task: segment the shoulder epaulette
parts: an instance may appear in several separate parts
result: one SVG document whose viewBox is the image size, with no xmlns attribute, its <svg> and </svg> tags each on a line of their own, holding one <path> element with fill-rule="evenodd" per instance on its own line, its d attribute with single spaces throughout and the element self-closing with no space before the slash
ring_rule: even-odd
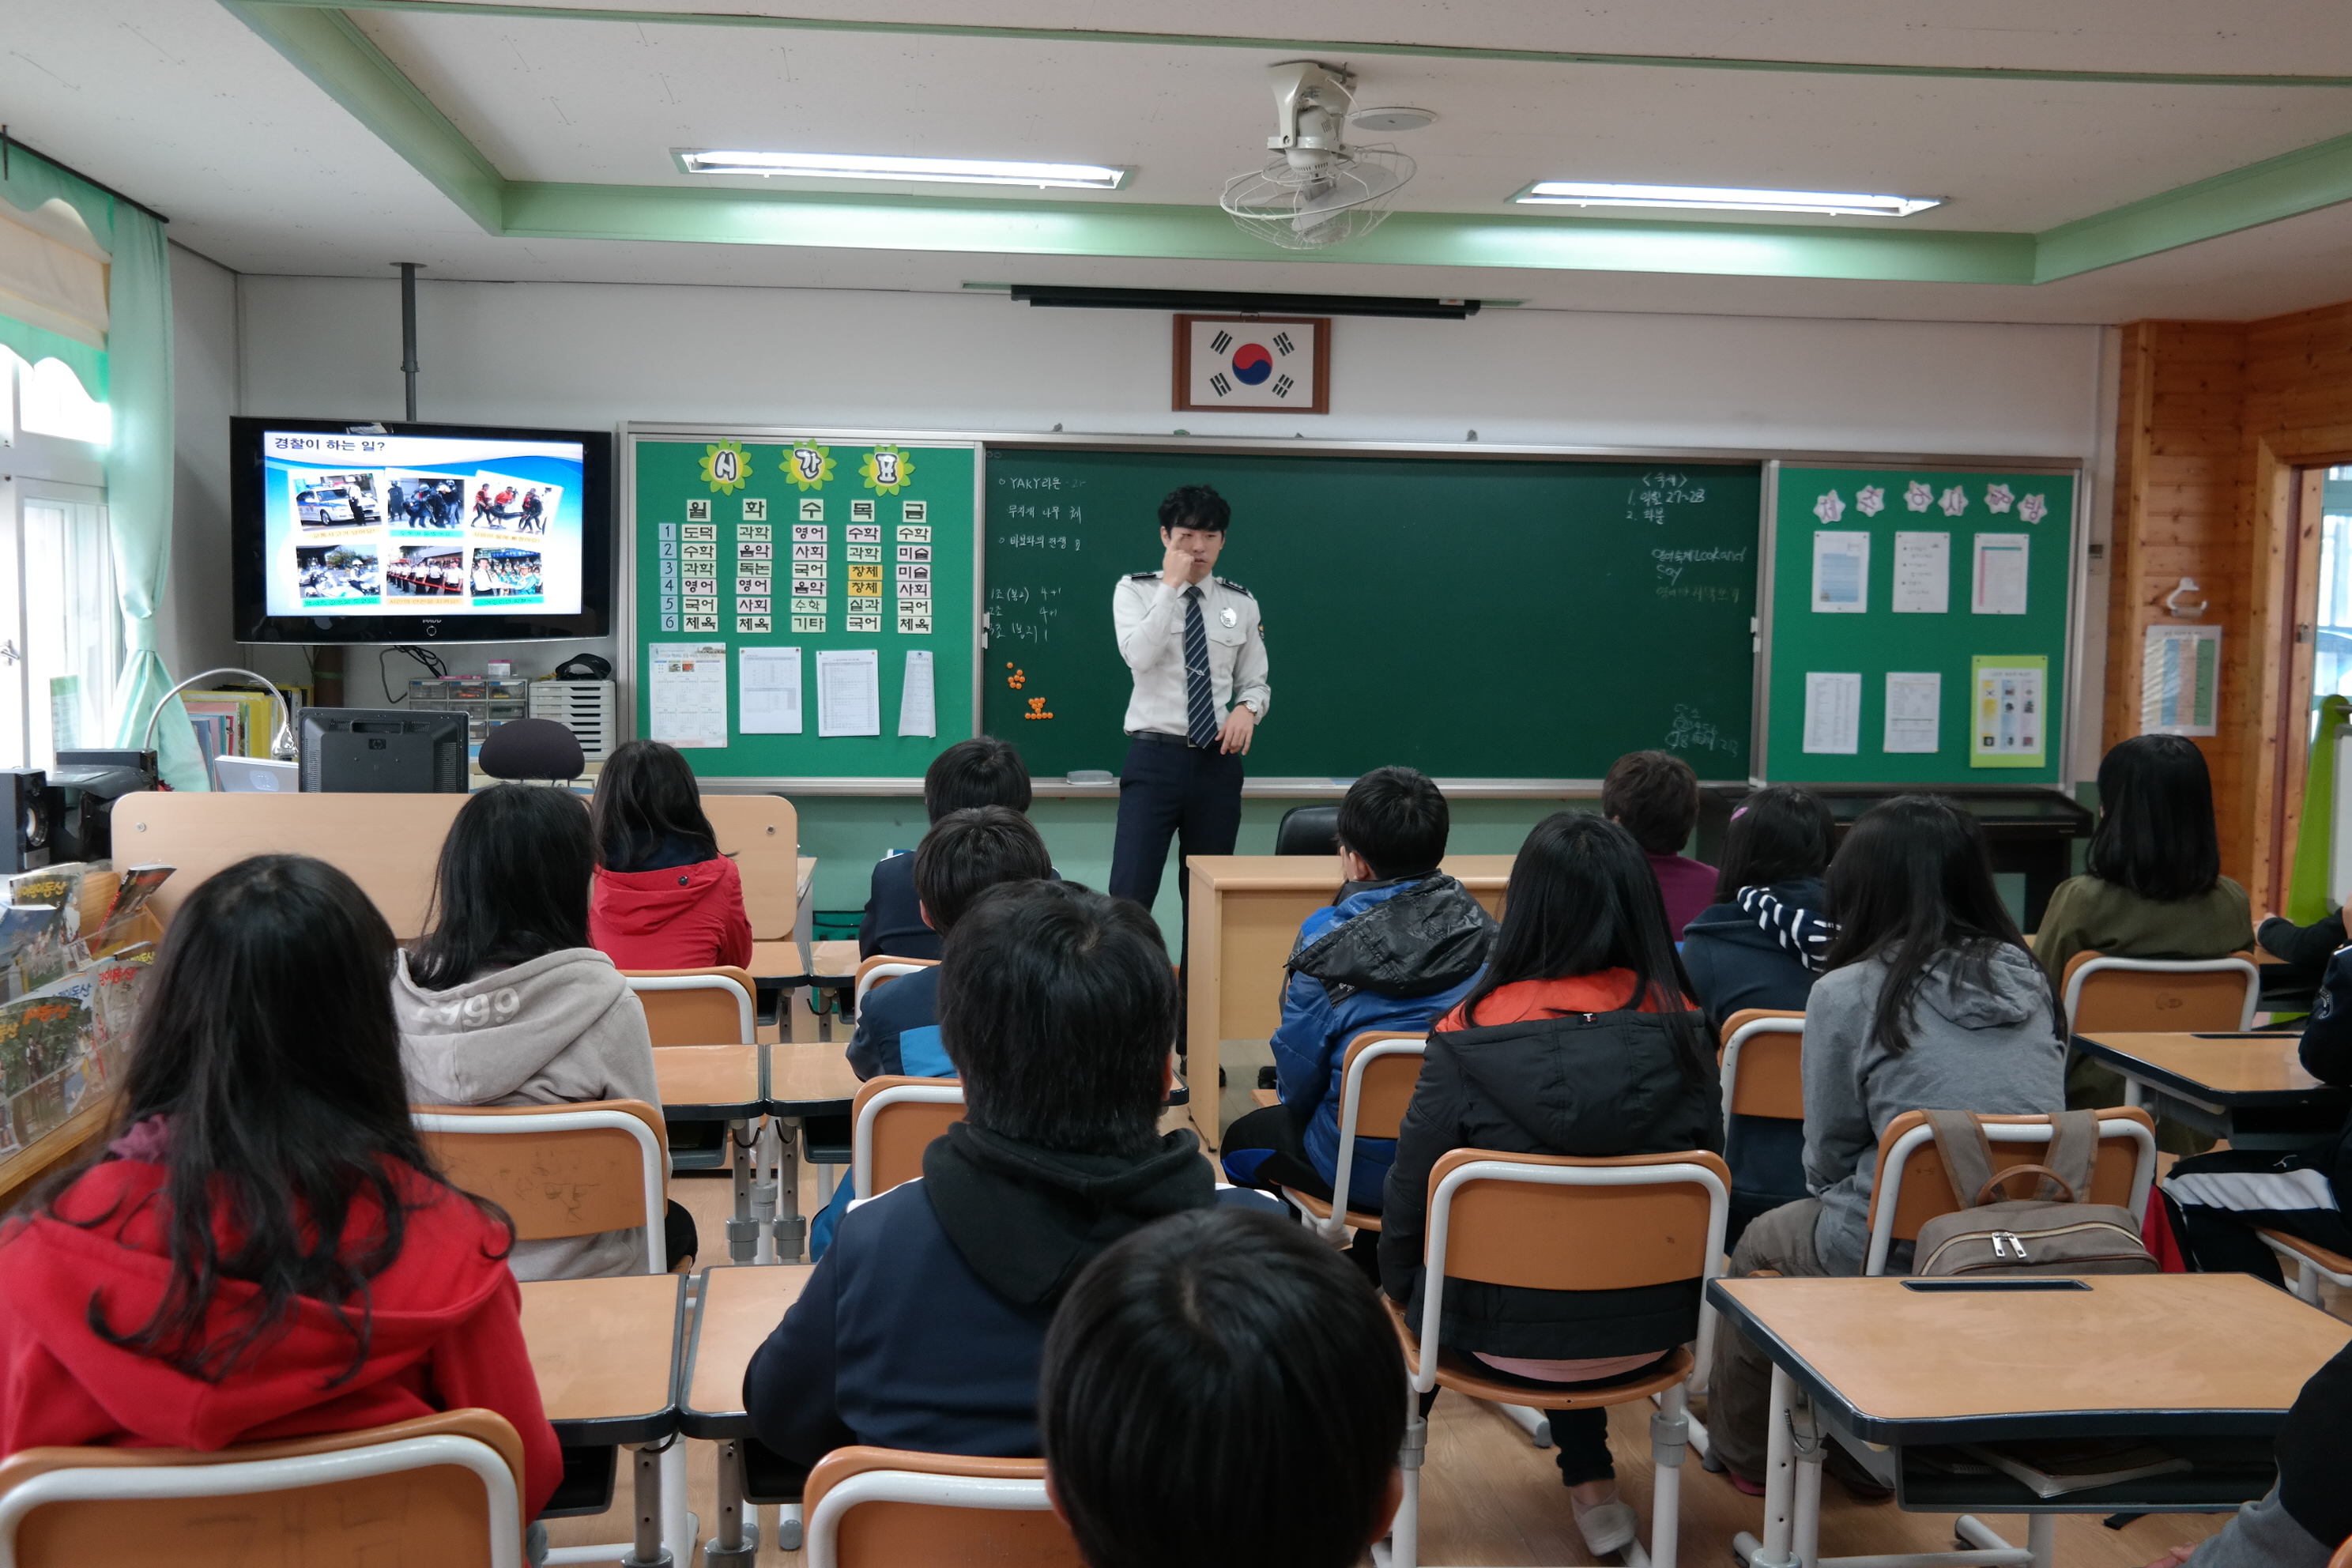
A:
<svg viewBox="0 0 2352 1568">
<path fill-rule="evenodd" d="M 1227 590 L 1255 597 L 1244 586 L 1229 579 L 1219 576 L 1213 580 Z"/>
<path fill-rule="evenodd" d="M 1162 574 L 1152 571 L 1146 571 L 1129 574 L 1126 580 L 1132 581 L 1143 581 L 1158 578 Z"/>
</svg>

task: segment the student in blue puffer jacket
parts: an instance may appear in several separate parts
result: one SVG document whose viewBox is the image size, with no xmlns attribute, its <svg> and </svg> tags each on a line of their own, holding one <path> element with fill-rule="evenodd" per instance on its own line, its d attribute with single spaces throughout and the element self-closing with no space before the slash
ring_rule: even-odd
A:
<svg viewBox="0 0 2352 1568">
<path fill-rule="evenodd" d="M 1271 1040 L 1281 1101 L 1237 1120 L 1225 1132 L 1223 1164 L 1232 1182 L 1270 1190 L 1283 1185 L 1328 1200 L 1336 1175 L 1346 1045 L 1365 1031 L 1424 1031 L 1470 993 L 1482 975 L 1496 922 L 1458 881 L 1438 869 L 1451 826 L 1446 800 L 1430 779 L 1412 767 L 1387 767 L 1364 775 L 1351 785 L 1339 808 L 1338 826 L 1344 884 L 1331 905 L 1307 917 L 1289 961 L 1280 1026 Z M 1393 1140 L 1358 1138 L 1350 1179 L 1349 1206 L 1377 1213 L 1394 1150 Z M 1377 1280 L 1377 1232 L 1359 1231 L 1356 1261 Z"/>
</svg>

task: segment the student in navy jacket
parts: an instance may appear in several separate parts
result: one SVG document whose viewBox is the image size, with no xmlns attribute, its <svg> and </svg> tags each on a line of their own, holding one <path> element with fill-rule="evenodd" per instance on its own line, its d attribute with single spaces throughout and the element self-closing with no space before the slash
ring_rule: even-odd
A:
<svg viewBox="0 0 2352 1568">
<path fill-rule="evenodd" d="M 1713 903 L 1690 921 L 1684 932 L 1680 955 L 1698 1001 L 1717 1032 L 1732 1015 L 1748 1008 L 1802 1011 L 1834 928 L 1826 921 L 1823 881 L 1832 846 L 1833 822 L 1826 803 L 1807 789 L 1784 784 L 1758 790 L 1735 813 L 1726 836 Z"/>
<path fill-rule="evenodd" d="M 934 825 L 952 811 L 994 805 L 1025 815 L 1033 799 L 1031 779 L 1017 751 L 1001 739 L 981 737 L 955 743 L 936 757 L 924 774 L 924 802 L 928 822 Z M 900 850 L 878 861 L 873 870 L 868 900 L 861 918 L 858 935 L 861 960 L 881 954 L 903 958 L 939 959 L 943 931 L 924 921 L 915 883 L 913 854 Z"/>
<path fill-rule="evenodd" d="M 1223 1163 L 1230 1180 L 1259 1187 L 1287 1186 L 1329 1200 L 1336 1176 L 1346 1045 L 1362 1031 L 1423 1031 L 1469 994 L 1483 973 L 1496 922 L 1459 882 L 1438 869 L 1451 826 L 1447 804 L 1433 781 L 1411 767 L 1387 767 L 1361 776 L 1350 786 L 1339 810 L 1338 829 L 1344 884 L 1331 905 L 1306 918 L 1290 957 L 1280 1026 L 1271 1039 L 1282 1103 L 1236 1120 L 1224 1139 Z M 1348 1195 L 1350 1206 L 1378 1211 L 1394 1149 L 1393 1139 L 1358 1139 Z M 1377 1275 L 1377 1231 L 1360 1231 L 1357 1260 L 1369 1275 Z"/>
<path fill-rule="evenodd" d="M 1061 883 L 1028 881 L 991 888 L 954 923 L 939 973 L 944 1045 L 964 1084 L 967 1116 L 926 1151 L 923 1176 L 859 1205 L 843 1220 L 832 1247 L 747 1370 L 743 1395 L 761 1443 L 802 1467 L 838 1446 L 858 1444 L 976 1456 L 1037 1456 L 1038 1376 L 1045 1331 L 1062 1295 L 1099 1251 L 1156 1218 L 1220 1201 L 1212 1171 L 1191 1131 L 1156 1131 L 1173 1072 L 1176 997 L 1173 972 L 1156 925 L 1141 908 Z M 1263 1205 L 1260 1194 L 1231 1192 L 1223 1196 Z"/>
</svg>

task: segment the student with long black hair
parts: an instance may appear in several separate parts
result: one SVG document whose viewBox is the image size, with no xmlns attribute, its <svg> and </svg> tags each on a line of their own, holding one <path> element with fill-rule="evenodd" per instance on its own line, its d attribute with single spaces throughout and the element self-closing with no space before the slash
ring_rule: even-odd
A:
<svg viewBox="0 0 2352 1568">
<path fill-rule="evenodd" d="M 446 1186 L 410 1121 L 387 986 L 395 942 L 382 915 L 343 872 L 300 856 L 243 860 L 205 881 L 179 910 L 155 964 L 108 1144 L 0 1227 L 0 1454 L 39 1446 L 175 1446 L 204 1449 L 373 1426 L 469 1405 L 497 1410 L 524 1443 L 523 1516 L 543 1509 L 563 1469 L 520 1333 L 517 1284 L 503 1261 L 512 1231 L 495 1206 Z"/>
<path fill-rule="evenodd" d="M 1815 1195 L 1769 1210 L 1748 1226 L 1731 1258 L 1734 1276 L 1769 1268 L 1787 1276 L 1858 1276 L 1866 1262 L 1868 1210 L 1879 1138 L 1894 1119 L 1915 1109 L 1955 1109 L 1987 1114 L 2037 1114 L 2064 1110 L 2063 1045 L 2055 989 L 2036 963 L 1998 894 L 1974 816 L 1943 797 L 1904 795 L 1874 806 L 1855 824 L 1830 866 L 1825 890 L 1840 928 L 1807 1003 L 1804 1041 L 1805 1174 Z M 1748 1489 L 1759 1489 L 1764 1468 L 1770 1363 L 1740 1332 L 1718 1334 L 1709 1397 L 1712 1451 Z M 1907 1244 L 1890 1267 L 1908 1268 Z"/>
<path fill-rule="evenodd" d="M 2062 985 L 2067 963 L 2084 950 L 2121 957 L 2184 960 L 2216 958 L 2253 947 L 2249 897 L 2238 882 L 2222 876 L 2210 779 L 2205 758 L 2192 741 L 2178 735 L 2148 734 L 2127 738 L 2107 752 L 2097 772 L 2101 813 L 2088 852 L 2087 874 L 2063 882 L 2051 896 L 2035 938 L 2034 954 L 2053 981 Z M 2121 1075 L 2076 1052 L 2067 1065 L 2068 1106 L 2089 1110 L 2123 1103 Z M 2161 1145 L 2172 1152 L 2193 1152 L 2211 1145 L 2182 1126 L 2160 1125 Z"/>
<path fill-rule="evenodd" d="M 744 905 L 740 872 L 733 860 L 719 852 L 691 769 L 677 749 L 659 742 L 635 739 L 617 748 L 600 771 L 593 808 L 597 866 L 589 921 L 591 941 L 620 967 L 634 970 L 747 966 L 752 959 L 752 936 Z"/>
<path fill-rule="evenodd" d="M 446 838 L 436 879 L 432 926 L 411 952 L 402 953 L 391 985 L 411 1093 L 419 1103 L 511 1106 L 627 1099 L 659 1106 L 660 1097 L 645 1012 L 609 957 L 588 943 L 588 901 L 596 857 L 587 807 L 568 791 L 507 783 L 477 794 L 459 810 Z M 634 1274 L 644 1270 L 644 1236 L 635 1228 L 584 1237 L 519 1242 L 511 1262 L 518 1278 L 533 1279 Z M 667 1212 L 670 1267 L 695 1254 L 696 1237 L 691 1215 L 673 1202 Z"/>
<path fill-rule="evenodd" d="M 1693 918 L 1685 930 L 1680 956 L 1713 1028 L 1743 1008 L 1802 1009 L 1834 927 L 1826 920 L 1823 878 L 1831 855 L 1834 822 L 1822 798 L 1800 786 L 1780 784 L 1754 792 L 1734 814 L 1727 833 L 1712 904 Z"/>
<path fill-rule="evenodd" d="M 1382 1285 L 1418 1332 L 1430 1172 L 1445 1152 L 1463 1147 L 1544 1155 L 1601 1157 L 1722 1148 L 1719 1087 L 1703 1016 L 1692 1005 L 1651 861 L 1628 830 L 1595 814 L 1563 811 L 1540 821 L 1519 849 L 1507 889 L 1505 916 L 1482 982 L 1430 1033 L 1424 1061 L 1387 1180 L 1379 1255 Z M 1475 1357 L 1496 1377 L 1526 1383 L 1537 1405 L 1546 1386 L 1578 1388 L 1638 1374 L 1696 1333 L 1701 1284 L 1697 1279 L 1624 1290 L 1559 1291 L 1447 1283 L 1444 1346 Z M 1549 1412 L 1558 1459 L 1580 1532 L 1595 1556 L 1617 1550 L 1634 1537 L 1635 1515 L 1617 1496 L 1604 1408 Z"/>
</svg>

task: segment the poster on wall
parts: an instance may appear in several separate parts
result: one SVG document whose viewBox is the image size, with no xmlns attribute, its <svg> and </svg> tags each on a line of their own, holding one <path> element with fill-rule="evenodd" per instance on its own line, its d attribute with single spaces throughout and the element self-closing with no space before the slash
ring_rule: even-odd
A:
<svg viewBox="0 0 2352 1568">
<path fill-rule="evenodd" d="M 1971 662 L 1973 731 L 1970 766 L 1982 768 L 2042 766 L 2046 750 L 2046 683 L 2048 661 L 2045 657 L 1976 656 Z"/>
<path fill-rule="evenodd" d="M 2147 628 L 2143 658 L 2140 732 L 2199 736 L 2217 734 L 2219 650 L 2222 628 L 2219 626 L 2152 625 Z"/>
</svg>

